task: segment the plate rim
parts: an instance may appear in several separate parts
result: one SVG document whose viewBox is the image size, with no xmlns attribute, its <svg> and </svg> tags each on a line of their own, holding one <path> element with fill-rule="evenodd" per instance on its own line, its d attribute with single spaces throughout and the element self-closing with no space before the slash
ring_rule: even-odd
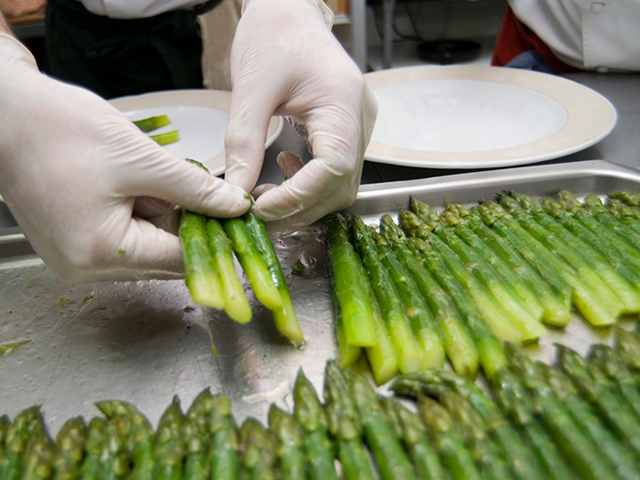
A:
<svg viewBox="0 0 640 480">
<path fill-rule="evenodd" d="M 526 70 L 498 67 L 476 66 L 434 66 L 428 65 L 385 70 L 364 74 L 365 80 L 373 92 L 381 88 L 422 80 L 470 80 L 503 83 L 528 89 L 543 94 L 560 104 L 567 112 L 568 118 L 566 124 L 551 135 L 536 141 L 502 149 L 465 152 L 447 152 L 431 150 L 420 150 L 397 147 L 373 141 L 369 143 L 365 153 L 365 161 L 412 167 L 444 169 L 457 168 L 489 168 L 522 165 L 558 158 L 583 150 L 597 143 L 609 135 L 617 123 L 618 116 L 615 107 L 607 98 L 590 88 L 564 77 Z M 588 104 L 580 100 L 585 98 L 597 103 L 597 108 L 590 110 Z M 583 109 L 580 116 L 576 109 Z M 603 126 L 594 125 L 594 120 Z M 604 120 L 602 114 L 608 115 Z"/>
<path fill-rule="evenodd" d="M 136 95 L 126 96 L 110 99 L 109 103 L 123 113 L 144 108 L 191 106 L 215 109 L 229 113 L 231 101 L 231 92 L 223 90 L 191 89 L 177 89 L 152 92 Z M 265 149 L 270 147 L 280 135 L 285 122 L 281 116 L 273 116 L 269 121 L 265 143 Z M 221 153 L 201 162 L 209 169 L 212 175 L 218 176 L 225 172 L 226 164 L 224 148 Z"/>
</svg>

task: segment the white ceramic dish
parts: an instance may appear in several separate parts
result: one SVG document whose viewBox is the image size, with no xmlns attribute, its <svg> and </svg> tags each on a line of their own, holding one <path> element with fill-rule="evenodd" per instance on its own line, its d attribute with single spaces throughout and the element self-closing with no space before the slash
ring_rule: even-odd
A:
<svg viewBox="0 0 640 480">
<path fill-rule="evenodd" d="M 132 121 L 165 114 L 171 119 L 171 124 L 149 133 L 156 134 L 179 130 L 180 141 L 164 147 L 181 157 L 194 159 L 203 163 L 215 176 L 225 172 L 224 138 L 227 125 L 231 93 L 226 91 L 204 90 L 176 90 L 159 92 L 135 96 L 123 97 L 109 101 Z M 282 117 L 273 117 L 269 123 L 265 148 L 269 147 L 280 135 L 283 125 Z"/>
<path fill-rule="evenodd" d="M 371 73 L 365 76 L 379 103 L 378 119 L 365 158 L 370 161 L 423 168 L 486 168 L 526 164 L 561 157 L 584 149 L 600 141 L 614 129 L 617 118 L 615 109 L 608 100 L 593 90 L 561 77 L 529 71 L 495 67 L 451 66 L 446 67 L 428 66 L 395 69 Z"/>
</svg>

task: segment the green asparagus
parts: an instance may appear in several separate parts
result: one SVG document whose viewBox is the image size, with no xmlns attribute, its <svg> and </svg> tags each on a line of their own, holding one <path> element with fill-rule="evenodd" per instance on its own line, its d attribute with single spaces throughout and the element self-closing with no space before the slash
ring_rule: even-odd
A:
<svg viewBox="0 0 640 480">
<path fill-rule="evenodd" d="M 211 436 L 210 453 L 210 480 L 232 480 L 238 478 L 240 467 L 239 445 L 238 434 L 234 420 L 231 413 L 231 403 L 229 397 L 223 394 L 219 394 L 212 398 L 212 402 L 209 419 L 209 432 Z"/>
<path fill-rule="evenodd" d="M 346 220 L 340 214 L 332 214 L 327 219 L 327 243 L 330 277 L 333 285 L 332 290 L 335 294 L 342 317 L 345 337 L 348 344 L 359 346 L 376 346 L 376 331 L 368 293 L 359 265 L 361 265 L 361 259 L 350 242 Z"/>
<path fill-rule="evenodd" d="M 170 124 L 171 122 L 167 115 L 160 115 L 158 116 L 154 116 L 147 118 L 139 120 L 133 122 L 141 131 L 147 133 L 154 130 Z"/>
<path fill-rule="evenodd" d="M 264 222 L 260 219 L 250 210 L 243 217 L 249 231 L 259 251 L 269 270 L 273 282 L 279 291 L 283 305 L 281 309 L 273 311 L 273 315 L 276 326 L 281 333 L 292 341 L 296 345 L 302 345 L 304 341 L 304 337 L 298 322 L 291 299 L 286 279 L 275 250 Z"/>
<path fill-rule="evenodd" d="M 85 423 L 81 417 L 77 417 L 69 420 L 62 426 L 56 438 L 56 454 L 54 460 L 54 480 L 75 480 L 80 477 L 81 469 L 81 463 L 84 455 L 85 445 L 87 434 Z"/>
<path fill-rule="evenodd" d="M 352 215 L 349 219 L 355 247 L 361 257 L 366 270 L 389 335 L 395 349 L 397 356 L 398 367 L 401 372 L 406 373 L 418 370 L 425 367 L 424 357 L 418 343 L 411 330 L 402 305 L 389 273 L 384 267 L 377 252 L 376 246 L 370 231 L 359 217 Z"/>
<path fill-rule="evenodd" d="M 412 236 L 423 240 L 423 245 L 438 255 L 453 275 L 464 288 L 480 310 L 496 336 L 503 341 L 522 342 L 522 337 L 516 328 L 507 317 L 504 310 L 500 307 L 489 293 L 466 268 L 463 262 L 447 245 L 431 232 L 427 225 L 415 214 L 406 210 L 400 210 L 400 223 L 403 229 Z M 526 341 L 532 341 L 532 338 L 527 338 Z"/>
<path fill-rule="evenodd" d="M 34 431 L 30 438 L 24 453 L 21 480 L 48 480 L 52 477 L 54 469 L 53 465 L 55 450 L 51 441 L 44 431 Z"/>
<path fill-rule="evenodd" d="M 172 131 L 160 134 L 150 135 L 150 138 L 160 145 L 160 146 L 164 146 L 169 144 L 178 142 L 180 139 L 179 131 L 177 130 Z"/>
<path fill-rule="evenodd" d="M 616 234 L 630 245 L 637 250 L 640 249 L 640 235 L 632 229 L 621 223 L 614 217 L 612 216 L 604 206 L 601 200 L 597 195 L 592 194 L 585 197 L 583 205 L 584 209 L 590 214 L 594 216 L 601 223 L 610 230 Z"/>
<path fill-rule="evenodd" d="M 21 412 L 14 418 L 13 422 L 8 428 L 5 439 L 5 459 L 3 463 L 0 467 L 0 480 L 19 480 L 23 472 L 23 457 L 26 451 L 30 437 L 35 434 L 44 432 L 44 428 L 42 420 L 39 406 L 34 406 L 26 409 Z"/>
<path fill-rule="evenodd" d="M 393 245 L 393 252 L 401 264 L 407 271 L 429 306 L 440 331 L 445 351 L 455 371 L 468 378 L 475 378 L 478 367 L 478 356 L 475 349 L 474 344 L 449 296 L 442 288 L 407 246 L 406 237 L 401 229 L 389 215 L 383 215 L 380 221 L 381 234 Z"/>
<path fill-rule="evenodd" d="M 241 459 L 245 474 L 244 478 L 248 480 L 276 480 L 276 446 L 275 442 L 269 433 L 262 424 L 253 418 L 248 418 L 241 427 L 239 432 Z"/>
<path fill-rule="evenodd" d="M 309 480 L 339 480 L 334 465 L 334 449 L 328 437 L 328 423 L 326 415 L 315 390 L 301 369 L 297 375 L 293 393 L 295 402 L 294 415 L 304 431 L 303 443 L 308 469 Z"/>
<path fill-rule="evenodd" d="M 615 326 L 613 330 L 614 331 L 615 347 L 628 368 L 636 372 L 640 371 L 640 338 L 635 334 L 626 330 L 619 326 Z"/>
<path fill-rule="evenodd" d="M 101 456 L 106 440 L 107 422 L 102 418 L 94 417 L 89 423 L 87 431 L 87 439 L 84 458 L 81 469 L 81 480 L 98 480 L 101 476 Z"/>
<path fill-rule="evenodd" d="M 305 471 L 305 461 L 303 453 L 303 444 L 301 427 L 294 417 L 272 404 L 269 410 L 268 417 L 269 429 L 276 442 L 276 449 L 280 473 L 281 480 L 303 480 L 306 478 Z"/>
</svg>

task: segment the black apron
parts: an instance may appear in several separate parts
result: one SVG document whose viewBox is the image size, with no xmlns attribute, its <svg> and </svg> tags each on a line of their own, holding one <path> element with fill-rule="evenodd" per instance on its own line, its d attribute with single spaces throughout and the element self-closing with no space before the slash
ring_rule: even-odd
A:
<svg viewBox="0 0 640 480">
<path fill-rule="evenodd" d="M 201 61 L 202 43 L 196 16 L 215 7 L 222 0 L 211 0 L 198 9 L 170 11 L 150 18 L 124 20 L 95 15 L 86 10 L 80 2 L 73 0 L 48 0 L 45 20 L 47 45 L 52 74 L 59 79 L 84 86 L 105 98 L 111 98 L 163 90 L 203 88 Z"/>
</svg>

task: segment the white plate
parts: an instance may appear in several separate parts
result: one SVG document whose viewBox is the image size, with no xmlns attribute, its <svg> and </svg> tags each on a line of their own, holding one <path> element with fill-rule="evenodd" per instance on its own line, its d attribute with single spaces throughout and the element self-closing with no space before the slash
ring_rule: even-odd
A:
<svg viewBox="0 0 640 480">
<path fill-rule="evenodd" d="M 136 96 L 123 97 L 109 101 L 133 121 L 164 114 L 170 118 L 171 124 L 148 133 L 155 134 L 178 130 L 180 137 L 180 141 L 165 146 L 169 151 L 183 158 L 190 158 L 201 162 L 215 175 L 220 175 L 225 171 L 224 138 L 227 125 L 231 93 L 226 91 L 206 90 L 177 90 L 158 92 Z M 269 147 L 279 136 L 283 127 L 282 117 L 273 117 L 269 122 L 265 148 Z"/>
<path fill-rule="evenodd" d="M 365 158 L 370 161 L 414 167 L 437 168 L 485 168 L 527 164 L 560 157 L 585 149 L 606 137 L 614 128 L 617 118 L 616 111 L 609 101 L 595 91 L 562 77 L 529 71 L 495 67 L 446 67 L 429 66 L 388 70 L 364 75 L 379 103 L 378 119 Z"/>
</svg>

